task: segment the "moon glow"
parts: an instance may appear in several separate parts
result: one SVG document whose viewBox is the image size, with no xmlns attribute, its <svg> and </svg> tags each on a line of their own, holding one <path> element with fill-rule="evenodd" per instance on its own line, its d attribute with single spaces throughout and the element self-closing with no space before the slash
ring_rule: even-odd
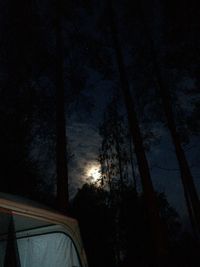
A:
<svg viewBox="0 0 200 267">
<path fill-rule="evenodd" d="M 87 170 L 86 174 L 87 172 L 87 176 L 91 178 L 92 182 L 95 182 L 99 180 L 101 176 L 100 171 L 100 166 L 97 164 L 92 164 L 88 166 Z"/>
</svg>

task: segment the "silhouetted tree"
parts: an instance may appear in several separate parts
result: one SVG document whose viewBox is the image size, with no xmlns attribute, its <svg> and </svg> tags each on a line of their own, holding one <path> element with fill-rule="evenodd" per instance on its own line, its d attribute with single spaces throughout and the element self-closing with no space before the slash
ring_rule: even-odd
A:
<svg viewBox="0 0 200 267">
<path fill-rule="evenodd" d="M 72 203 L 72 214 L 78 219 L 80 224 L 81 232 L 87 255 L 89 265 L 94 266 L 115 266 L 114 252 L 114 248 L 113 235 L 114 235 L 113 228 L 115 224 L 112 216 L 112 212 L 107 204 L 108 198 L 108 192 L 107 192 L 101 188 L 91 185 L 85 184 L 78 192 L 74 199 Z"/>
<path fill-rule="evenodd" d="M 130 152 L 128 149 L 128 129 L 125 123 L 123 116 L 118 109 L 120 104 L 117 96 L 114 96 L 107 108 L 104 114 L 104 118 L 103 122 L 100 127 L 100 134 L 103 138 L 102 143 L 100 150 L 99 159 L 101 165 L 102 173 L 102 185 L 106 184 L 109 186 L 109 190 L 115 189 L 115 191 L 119 190 L 120 194 L 123 194 L 123 185 L 131 183 L 130 178 L 130 163 L 131 159 Z"/>
<path fill-rule="evenodd" d="M 56 59 L 56 127 L 56 158 L 57 180 L 57 196 L 58 208 L 63 211 L 66 211 L 69 196 L 68 187 L 68 176 L 67 155 L 67 147 L 66 149 L 67 143 L 66 138 L 65 105 L 65 95 L 64 72 L 64 60 L 63 49 L 64 45 L 63 40 L 63 30 L 62 26 L 63 18 L 63 10 L 64 6 L 62 0 L 58 0 L 56 6 L 56 24 L 55 22 L 56 30 L 56 50 L 57 54 Z"/>
<path fill-rule="evenodd" d="M 95 267 L 98 266 L 116 266 L 116 210 L 114 206 L 110 204 L 111 192 L 93 184 L 85 184 L 77 193 L 71 204 L 71 212 L 79 221 L 80 227 L 88 258 L 89 264 Z M 124 185 L 123 209 L 119 216 L 118 221 L 119 226 L 117 235 L 118 235 L 120 243 L 120 266 L 128 267 L 134 265 L 141 266 L 141 267 L 150 265 L 153 252 L 152 243 L 151 229 L 147 218 L 145 201 L 143 195 L 138 195 L 133 187 Z M 169 204 L 164 194 L 157 194 L 157 198 L 160 208 L 162 221 L 166 224 L 170 237 L 170 247 L 175 251 L 181 248 L 179 242 L 183 236 L 181 233 L 181 227 L 178 215 L 174 209 Z M 180 262 L 179 255 L 174 254 L 174 266 Z M 187 256 L 192 258 L 192 253 Z M 195 258 L 197 259 L 197 254 L 195 254 Z"/>
<path fill-rule="evenodd" d="M 119 42 L 118 37 L 118 33 L 116 25 L 111 1 L 109 1 L 108 8 L 108 12 L 110 19 L 110 25 L 113 42 L 113 45 L 116 55 L 117 62 L 119 70 L 119 74 L 121 83 L 122 92 L 127 109 L 128 118 L 130 125 L 130 129 L 133 139 L 135 150 L 136 155 L 139 169 L 146 202 L 148 209 L 149 218 L 152 229 L 152 233 L 154 238 L 155 252 L 155 259 L 158 265 L 163 264 L 163 259 L 166 258 L 167 252 L 167 244 L 161 221 L 160 220 L 159 211 L 156 198 L 151 179 L 148 163 L 145 153 L 142 137 L 135 109 L 134 104 L 133 98 L 130 92 L 129 83 L 128 79 L 126 75 L 126 70 L 124 65 L 122 53 Z"/>
<path fill-rule="evenodd" d="M 167 125 L 175 148 L 175 151 L 179 166 L 180 170 L 183 187 L 189 214 L 191 219 L 192 224 L 196 230 L 200 233 L 200 205 L 198 196 L 193 177 L 190 169 L 189 164 L 184 151 L 182 147 L 180 134 L 177 129 L 174 111 L 173 108 L 173 102 L 168 83 L 165 80 L 165 76 L 163 73 L 163 69 L 155 49 L 155 47 L 146 22 L 143 15 L 144 29 L 148 40 L 151 47 L 151 52 L 153 64 L 153 74 L 155 75 L 158 91 L 162 101 L 165 116 L 166 116 Z M 141 17 L 143 14 L 141 11 Z"/>
<path fill-rule="evenodd" d="M 116 266 L 121 266 L 121 254 L 123 250 L 123 245 L 121 241 L 120 222 L 121 213 L 123 213 L 124 204 L 123 203 L 124 194 L 125 194 L 124 190 L 128 185 L 133 184 L 132 178 L 131 177 L 132 173 L 131 166 L 131 158 L 129 148 L 128 129 L 128 125 L 126 125 L 123 117 L 119 110 L 120 102 L 118 96 L 115 95 L 112 99 L 107 108 L 104 114 L 103 122 L 100 127 L 100 134 L 102 137 L 102 143 L 99 152 L 99 160 L 101 167 L 101 182 L 99 186 L 103 188 L 107 188 L 109 192 L 109 203 L 113 210 L 113 217 L 115 217 L 115 221 L 114 230 L 115 235 L 112 237 L 116 239 L 113 246 L 115 249 L 116 260 L 115 262 Z"/>
<path fill-rule="evenodd" d="M 0 142 L 1 142 L 1 170 L 2 178 L 1 191 L 25 195 L 31 197 L 36 197 L 37 185 L 39 181 L 38 168 L 37 163 L 31 156 L 30 149 L 32 141 L 32 136 L 34 101 L 35 92 L 32 83 L 33 74 L 32 67 L 35 62 L 33 59 L 37 52 L 36 48 L 33 49 L 32 38 L 33 34 L 37 40 L 37 19 L 33 21 L 34 8 L 29 1 L 22 1 L 17 4 L 12 1 L 8 1 L 2 5 L 2 11 L 6 11 L 2 15 L 7 23 L 1 25 L 1 34 L 2 38 L 1 49 L 1 87 L 0 91 L 1 97 L 1 114 L 0 118 L 2 127 Z M 5 18 L 5 13 L 8 17 Z"/>
</svg>

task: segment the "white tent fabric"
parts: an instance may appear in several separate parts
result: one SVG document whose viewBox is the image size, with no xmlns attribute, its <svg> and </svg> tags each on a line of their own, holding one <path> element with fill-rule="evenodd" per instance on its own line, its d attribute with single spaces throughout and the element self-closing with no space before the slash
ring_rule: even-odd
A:
<svg viewBox="0 0 200 267">
<path fill-rule="evenodd" d="M 20 259 L 21 267 L 80 267 L 80 265 L 76 250 L 71 239 L 66 235 L 62 233 L 50 233 L 48 234 L 23 238 L 17 240 L 18 248 Z"/>
<path fill-rule="evenodd" d="M 81 240 L 78 222 L 74 219 L 42 206 L 36 203 L 30 202 L 25 199 L 18 199 L 18 197 L 0 193 L 0 267 L 4 267 L 5 255 L 9 256 L 16 252 L 16 258 L 19 256 L 21 263 L 21 267 L 88 267 L 86 256 Z M 10 232 L 9 226 L 11 217 L 13 219 L 15 236 L 14 239 L 8 239 L 15 241 L 14 249 L 19 250 L 14 252 L 7 244 L 8 235 Z"/>
</svg>

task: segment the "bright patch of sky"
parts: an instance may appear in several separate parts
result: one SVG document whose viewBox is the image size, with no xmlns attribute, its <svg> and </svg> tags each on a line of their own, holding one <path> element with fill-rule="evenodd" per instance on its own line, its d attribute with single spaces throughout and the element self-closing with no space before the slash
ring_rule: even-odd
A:
<svg viewBox="0 0 200 267">
<path fill-rule="evenodd" d="M 89 170 L 91 166 L 97 165 L 97 160 L 99 147 L 101 142 L 101 138 L 98 133 L 97 129 L 86 123 L 81 123 L 75 122 L 70 126 L 68 128 L 69 138 L 69 142 L 71 151 L 74 151 L 74 156 L 70 162 L 69 167 L 70 184 L 71 184 L 70 188 L 70 192 L 72 196 L 75 194 L 76 190 L 82 186 L 85 182 L 90 182 L 90 178 L 88 174 L 88 170 Z"/>
</svg>

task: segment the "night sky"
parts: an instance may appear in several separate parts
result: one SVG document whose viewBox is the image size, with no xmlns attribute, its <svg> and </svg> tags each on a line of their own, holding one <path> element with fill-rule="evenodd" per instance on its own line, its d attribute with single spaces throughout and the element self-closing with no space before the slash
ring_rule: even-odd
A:
<svg viewBox="0 0 200 267">
<path fill-rule="evenodd" d="M 112 95 L 113 89 L 119 85 L 118 81 L 113 81 L 107 80 L 99 74 L 90 70 L 89 77 L 83 93 L 90 96 L 94 105 L 89 113 L 83 110 L 73 110 L 70 115 L 69 126 L 69 142 L 75 152 L 75 156 L 70 165 L 70 170 L 72 182 L 71 187 L 72 196 L 76 188 L 81 186 L 84 182 L 88 180 L 86 169 L 97 161 L 98 151 L 101 141 L 99 134 L 99 126 L 103 117 L 103 113 Z M 158 136 L 159 144 L 153 144 L 148 154 L 148 158 L 151 170 L 153 183 L 156 189 L 160 192 L 165 192 L 169 201 L 177 210 L 181 215 L 185 217 L 187 213 L 185 203 L 178 165 L 169 133 L 162 123 L 157 122 L 150 126 L 152 131 Z M 144 10 L 148 16 L 145 18 L 147 22 L 155 44 L 157 48 L 158 53 L 165 53 L 166 47 L 164 38 L 166 23 L 168 28 L 173 27 L 170 23 L 165 21 L 165 14 L 166 10 L 160 1 L 154 1 L 153 5 L 148 4 Z M 197 188 L 199 194 L 200 192 L 200 181 L 199 177 L 200 171 L 199 167 L 200 149 L 199 136 L 192 136 L 189 143 L 184 145 L 184 149 L 188 158 Z M 135 60 L 131 53 L 131 47 L 126 44 L 127 32 L 123 32 L 125 27 L 123 19 L 120 20 L 122 14 L 120 10 L 120 3 L 117 3 L 115 9 L 119 20 L 118 25 L 121 32 L 120 40 L 123 48 L 124 58 L 128 69 Z M 198 88 L 198 78 L 188 72 L 180 72 L 178 79 L 175 86 L 179 89 L 184 89 L 189 91 Z M 94 23 L 97 19 L 100 12 L 97 7 L 93 11 L 93 16 L 88 16 L 82 23 L 81 29 L 95 36 L 101 35 L 94 27 Z M 185 95 L 180 93 L 178 97 L 178 101 L 187 114 L 191 112 L 191 100 Z M 144 38 L 145 32 L 141 34 L 134 29 L 135 36 L 134 41 L 137 43 L 143 42 L 142 38 Z M 134 88 L 137 84 L 137 74 L 136 78 L 131 81 L 131 86 Z M 141 189 L 139 174 L 136 169 L 139 188 Z M 182 43 L 188 38 L 186 33 L 184 33 Z M 196 100 L 200 98 L 200 94 L 196 94 Z M 136 59 L 139 52 L 135 49 Z M 142 22 L 135 21 L 135 25 Z M 195 53 L 195 51 L 189 51 L 188 53 Z M 113 52 L 111 51 L 112 58 L 114 56 Z M 114 59 L 112 64 L 116 64 Z M 117 67 L 114 65 L 115 72 Z M 151 12 L 148 13 L 148 7 Z M 177 45 L 180 43 L 177 39 Z M 125 108 L 122 108 L 125 114 Z M 183 14 L 183 18 L 179 19 L 185 19 Z"/>
<path fill-rule="evenodd" d="M 85 113 L 81 113 L 81 118 L 78 117 L 79 112 L 74 112 L 70 121 L 70 126 L 68 126 L 69 134 L 69 142 L 73 152 L 75 150 L 75 154 L 70 164 L 70 174 L 72 183 L 71 186 L 71 193 L 73 196 L 75 191 L 84 183 L 90 181 L 90 177 L 87 176 L 87 170 L 89 166 L 98 164 L 97 157 L 98 159 L 98 151 L 102 140 L 99 134 L 99 125 L 103 116 L 104 109 L 109 101 L 108 95 L 112 92 L 109 83 L 101 82 L 97 87 L 92 95 L 95 104 L 91 114 Z M 157 145 L 153 145 L 148 154 L 150 163 L 153 182 L 156 190 L 160 192 L 165 192 L 169 201 L 183 217 L 187 216 L 187 213 L 179 171 L 176 158 L 174 153 L 174 149 L 168 131 L 160 124 L 154 125 L 154 130 L 160 139 L 160 143 Z M 200 186 L 199 173 L 200 175 L 199 162 L 200 155 L 199 148 L 199 138 L 195 136 L 185 148 L 186 152 L 192 168 L 192 172 L 199 192 L 200 192 Z M 137 181 L 141 191 L 141 187 L 139 175 L 137 172 Z M 85 89 L 88 94 L 90 90 Z"/>
<path fill-rule="evenodd" d="M 121 0 L 0 0 L 0 7 L 0 186 L 0 192 L 22 196 L 39 202 L 77 219 L 90 267 L 130 267 L 134 266 L 147 267 L 200 267 L 199 249 L 200 245 L 200 116 L 200 11 L 197 0 L 177 0 L 172 2 L 167 0 L 137 1 Z"/>
</svg>

